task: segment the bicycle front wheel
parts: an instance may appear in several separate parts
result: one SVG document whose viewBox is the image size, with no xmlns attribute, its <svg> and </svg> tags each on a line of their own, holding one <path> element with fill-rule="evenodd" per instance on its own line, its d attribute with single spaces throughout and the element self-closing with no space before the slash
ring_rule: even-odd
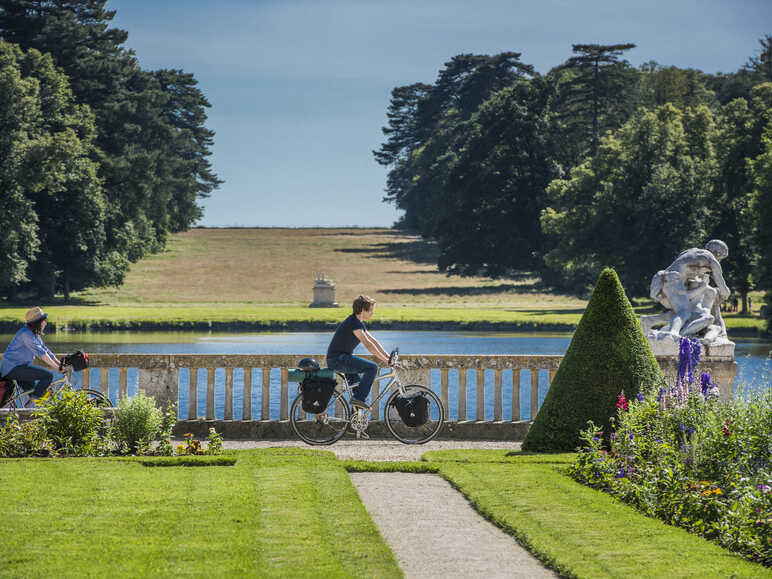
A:
<svg viewBox="0 0 772 579">
<path fill-rule="evenodd" d="M 312 445 L 329 445 L 340 439 L 345 433 L 350 421 L 350 408 L 340 392 L 335 391 L 328 405 L 323 412 L 316 414 L 306 413 L 302 407 L 302 393 L 295 398 L 290 410 L 290 423 L 295 434 L 306 443 Z"/>
<path fill-rule="evenodd" d="M 439 434 L 445 419 L 445 410 L 439 397 L 427 387 L 419 385 L 405 385 L 404 389 L 407 397 L 422 395 L 427 399 L 428 405 L 427 420 L 421 424 L 411 425 L 405 423 L 397 409 L 396 402 L 401 395 L 399 390 L 395 390 L 386 402 L 384 411 L 386 425 L 390 433 L 401 442 L 408 444 L 423 444 L 433 439 Z"/>
</svg>

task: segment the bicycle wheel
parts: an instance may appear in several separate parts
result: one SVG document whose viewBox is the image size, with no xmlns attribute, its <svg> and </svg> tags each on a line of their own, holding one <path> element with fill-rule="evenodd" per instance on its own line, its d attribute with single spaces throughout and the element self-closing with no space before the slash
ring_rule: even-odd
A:
<svg viewBox="0 0 772 579">
<path fill-rule="evenodd" d="M 445 410 L 439 397 L 427 387 L 419 385 L 407 385 L 403 387 L 407 396 L 422 394 L 428 399 L 428 419 L 425 423 L 418 426 L 409 426 L 402 420 L 395 404 L 396 399 L 400 396 L 399 390 L 395 390 L 386 402 L 384 409 L 385 423 L 390 433 L 401 442 L 408 444 L 423 444 L 435 438 L 439 433 L 445 419 Z"/>
<path fill-rule="evenodd" d="M 311 414 L 305 412 L 302 407 L 302 393 L 295 398 L 290 409 L 290 423 L 296 435 L 305 442 L 312 445 L 329 445 L 340 439 L 345 433 L 350 421 L 350 408 L 340 392 L 336 391 L 323 413 Z"/>
<path fill-rule="evenodd" d="M 89 402 L 95 406 L 102 408 L 103 407 L 113 407 L 112 403 L 108 397 L 99 391 L 91 389 L 79 389 L 83 392 L 86 392 Z"/>
</svg>

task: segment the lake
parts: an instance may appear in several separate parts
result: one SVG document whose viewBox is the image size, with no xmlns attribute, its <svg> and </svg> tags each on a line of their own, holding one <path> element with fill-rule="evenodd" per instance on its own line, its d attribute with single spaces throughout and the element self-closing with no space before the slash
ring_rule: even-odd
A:
<svg viewBox="0 0 772 579">
<path fill-rule="evenodd" d="M 46 342 L 55 352 L 69 352 L 79 349 L 95 353 L 291 354 L 318 354 L 318 361 L 324 365 L 324 354 L 331 336 L 330 332 L 264 333 L 126 332 L 105 333 L 84 333 L 52 334 L 45 337 Z M 476 332 L 379 331 L 373 333 L 387 350 L 399 345 L 402 354 L 525 355 L 563 355 L 572 339 L 570 334 Z M 770 354 L 772 343 L 738 339 L 735 354 L 739 366 L 736 386 L 745 385 L 753 389 L 767 388 L 770 384 Z M 238 368 L 234 372 L 234 419 L 241 419 L 243 372 Z M 278 418 L 279 405 L 280 370 L 271 371 L 271 418 Z M 530 417 L 529 376 L 524 371 L 521 376 L 521 418 Z M 187 416 L 188 370 L 180 372 L 179 416 Z M 223 417 L 224 369 L 215 373 L 217 397 L 216 417 Z M 493 412 L 492 401 L 493 371 L 485 371 L 486 399 L 490 401 L 486 410 L 486 419 L 492 419 Z M 199 411 L 202 416 L 205 399 L 205 379 L 203 373 L 199 377 Z M 548 384 L 547 372 L 540 374 L 539 401 L 546 395 Z M 260 394 L 255 387 L 253 391 L 253 417 L 260 417 Z M 449 412 L 451 419 L 457 419 L 457 400 L 451 387 Z M 135 394 L 137 387 L 137 374 L 135 370 L 128 373 L 129 394 Z M 504 399 L 504 419 L 511 419 L 511 391 Z M 475 409 L 475 388 L 468 386 L 467 408 Z M 440 383 L 439 371 L 432 371 L 432 389 L 439 391 Z M 13 336 L 0 334 L 0 347 L 3 351 Z M 458 370 L 450 370 L 450 384 L 455 384 Z M 503 371 L 504 384 L 511 382 L 511 371 Z M 470 371 L 467 384 L 474 385 L 474 372 Z M 117 387 L 111 387 L 110 396 L 115 401 Z M 109 381 L 117 385 L 117 369 Z M 96 383 L 99 378 L 95 373 L 90 378 Z M 361 345 L 357 351 L 365 351 Z"/>
</svg>

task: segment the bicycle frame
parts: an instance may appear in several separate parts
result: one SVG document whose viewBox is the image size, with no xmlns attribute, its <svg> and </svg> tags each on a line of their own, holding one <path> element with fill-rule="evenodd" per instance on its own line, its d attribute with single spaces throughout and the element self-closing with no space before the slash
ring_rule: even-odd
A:
<svg viewBox="0 0 772 579">
<path fill-rule="evenodd" d="M 72 367 L 67 367 L 62 378 L 54 381 L 47 387 L 43 397 L 55 395 L 65 389 L 72 386 L 71 375 L 72 377 Z M 5 407 L 14 402 L 17 407 L 25 407 L 27 400 L 24 399 L 30 396 L 24 393 L 23 389 L 15 379 L 12 382 L 14 386 L 12 395 L 8 398 L 4 406 Z"/>
<path fill-rule="evenodd" d="M 377 407 L 380 401 L 386 394 L 390 394 L 396 387 L 402 395 L 405 395 L 405 390 L 396 373 L 396 366 L 392 366 L 389 372 L 375 377 L 373 384 L 389 379 L 391 380 L 382 390 L 378 395 L 373 398 L 366 411 L 370 412 Z M 351 393 L 352 389 L 349 385 L 344 373 L 336 371 L 336 374 L 342 378 L 344 393 Z"/>
</svg>

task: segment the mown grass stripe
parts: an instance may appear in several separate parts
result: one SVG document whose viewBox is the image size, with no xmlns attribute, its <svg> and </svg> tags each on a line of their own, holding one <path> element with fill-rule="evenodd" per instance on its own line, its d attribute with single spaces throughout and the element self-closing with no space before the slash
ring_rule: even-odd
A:
<svg viewBox="0 0 772 579">
<path fill-rule="evenodd" d="M 605 494 L 583 486 L 557 471 L 555 465 L 521 462 L 510 464 L 441 463 L 439 473 L 464 494 L 481 514 L 513 535 L 538 558 L 562 574 L 571 577 L 772 577 L 772 570 L 747 561 L 703 539 L 645 516 Z"/>
</svg>

